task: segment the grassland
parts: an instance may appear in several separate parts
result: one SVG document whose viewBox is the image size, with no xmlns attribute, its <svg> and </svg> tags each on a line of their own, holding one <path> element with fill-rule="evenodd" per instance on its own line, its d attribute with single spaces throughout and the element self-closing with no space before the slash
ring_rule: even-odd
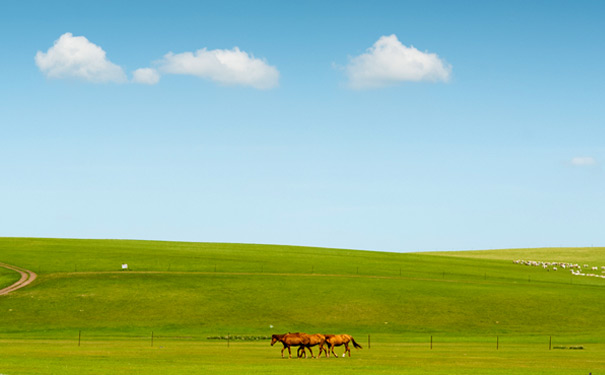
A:
<svg viewBox="0 0 605 375">
<path fill-rule="evenodd" d="M 568 272 L 551 272 L 511 263 L 517 258 L 605 265 L 604 249 L 536 249 L 475 252 L 401 254 L 286 246 L 130 241 L 35 239 L 0 238 L 0 261 L 32 270 L 40 275 L 33 285 L 0 298 L 0 374 L 68 373 L 87 367 L 89 374 L 104 373 L 187 374 L 202 370 L 223 373 L 307 372 L 340 373 L 347 368 L 368 373 L 458 374 L 571 374 L 575 370 L 605 370 L 605 320 L 604 279 L 571 276 Z M 365 344 L 369 334 L 372 338 L 372 350 L 354 351 L 352 358 L 341 362 L 281 361 L 278 348 L 268 348 L 268 342 L 232 342 L 228 349 L 224 341 L 206 340 L 207 335 L 266 335 L 286 331 L 349 332 Z M 555 345 L 582 345 L 585 350 L 547 350 L 551 335 Z M 0 288 L 19 278 L 0 268 Z M 120 271 L 122 263 L 128 263 L 131 271 Z M 434 338 L 434 350 L 428 349 L 430 336 Z M 156 336 L 153 348 L 150 344 L 151 331 Z M 81 347 L 77 346 L 79 332 L 83 338 Z M 496 336 L 500 347 L 495 350 Z"/>
<path fill-rule="evenodd" d="M 519 259 L 555 262 L 571 262 L 581 264 L 589 263 L 595 265 L 605 265 L 605 248 L 600 248 L 590 247 L 588 248 L 544 248 L 522 249 L 509 249 L 493 250 L 471 251 L 439 252 L 431 253 L 435 255 L 460 257 L 478 259 L 503 260 Z"/>
<path fill-rule="evenodd" d="M 505 375 L 510 374 L 536 375 L 598 374 L 605 366 L 602 355 L 605 350 L 602 346 L 593 346 L 591 350 L 575 351 L 549 350 L 526 344 L 509 344 L 497 351 L 493 347 L 477 344 L 444 344 L 431 350 L 424 344 L 390 343 L 354 351 L 352 358 L 321 358 L 317 360 L 281 359 L 277 349 L 261 343 L 236 343 L 229 346 L 205 342 L 160 341 L 153 347 L 134 341 L 98 341 L 86 342 L 80 347 L 69 341 L 13 341 L 7 342 L 0 340 L 3 350 L 1 368 L 5 374 L 55 374 L 72 375 L 85 373 L 93 375 L 110 374 L 192 374 L 209 373 L 232 374 L 262 374 L 277 373 L 300 374 L 332 374 L 355 373 L 378 374 L 432 374 L 436 375 L 463 374 Z"/>
<path fill-rule="evenodd" d="M 19 280 L 20 276 L 19 274 L 11 270 L 10 270 L 0 267 L 0 289 L 1 289 L 6 286 L 11 285 Z"/>
</svg>

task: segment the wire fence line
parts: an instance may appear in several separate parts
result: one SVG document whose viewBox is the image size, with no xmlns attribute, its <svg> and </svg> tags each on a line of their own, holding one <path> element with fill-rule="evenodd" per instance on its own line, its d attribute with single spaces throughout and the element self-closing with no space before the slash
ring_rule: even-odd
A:
<svg viewBox="0 0 605 375">
<path fill-rule="evenodd" d="M 525 336 L 517 335 L 484 335 L 478 336 L 426 335 L 413 335 L 371 334 L 363 335 L 357 334 L 358 341 L 365 344 L 365 348 L 369 349 L 387 345 L 402 344 L 430 350 L 454 346 L 467 346 L 489 348 L 500 350 L 508 346 L 523 345 L 541 346 L 546 350 L 584 350 L 587 344 L 603 344 L 593 339 L 583 340 L 579 338 L 560 336 L 530 335 Z M 20 337 L 16 333 L 6 334 L 0 333 L 0 341 L 5 342 L 30 340 L 43 341 L 54 341 L 73 342 L 76 346 L 91 345 L 100 342 L 108 342 L 115 341 L 136 343 L 151 347 L 163 342 L 212 343 L 229 347 L 238 343 L 258 343 L 271 341 L 271 336 L 264 335 L 236 334 L 210 335 L 194 334 L 190 335 L 176 334 L 162 334 L 156 331 L 151 331 L 147 334 L 118 334 L 110 333 L 106 334 L 82 330 L 78 330 L 73 336 L 58 335 L 54 337 L 46 335 Z"/>
</svg>

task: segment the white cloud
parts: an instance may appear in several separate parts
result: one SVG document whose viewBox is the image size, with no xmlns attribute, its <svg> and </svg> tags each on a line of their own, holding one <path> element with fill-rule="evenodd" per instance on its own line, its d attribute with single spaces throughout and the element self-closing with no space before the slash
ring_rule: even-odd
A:
<svg viewBox="0 0 605 375">
<path fill-rule="evenodd" d="M 40 70 L 49 78 L 76 78 L 95 83 L 114 82 L 122 83 L 127 81 L 126 75 L 121 67 L 113 63 L 106 58 L 106 53 L 102 48 L 91 42 L 84 36 L 74 36 L 70 33 L 66 33 L 61 36 L 46 53 L 38 51 L 35 57 L 35 61 Z"/>
<path fill-rule="evenodd" d="M 451 65 L 442 60 L 434 53 L 422 52 L 412 46 L 408 47 L 402 44 L 394 34 L 389 36 L 383 36 L 365 53 L 350 59 L 349 63 L 345 68 L 351 88 L 357 89 L 378 88 L 406 81 L 425 81 L 436 82 L 440 81 L 447 82 L 450 77 L 452 69 Z"/>
<path fill-rule="evenodd" d="M 264 60 L 258 59 L 236 47 L 231 50 L 207 50 L 206 48 L 198 50 L 194 53 L 190 52 L 175 54 L 171 52 L 165 55 L 163 59 L 159 61 L 159 69 L 162 73 L 194 75 L 198 77 L 212 80 L 227 85 L 237 85 L 250 86 L 259 89 L 269 89 L 278 86 L 279 72 L 274 66 L 268 65 Z"/>
<path fill-rule="evenodd" d="M 133 71 L 133 82 L 143 84 L 153 85 L 158 83 L 160 79 L 160 75 L 156 69 L 150 68 L 141 68 Z"/>
<path fill-rule="evenodd" d="M 592 157 L 575 157 L 571 159 L 571 164 L 574 166 L 592 166 L 597 164 L 597 161 Z"/>
</svg>

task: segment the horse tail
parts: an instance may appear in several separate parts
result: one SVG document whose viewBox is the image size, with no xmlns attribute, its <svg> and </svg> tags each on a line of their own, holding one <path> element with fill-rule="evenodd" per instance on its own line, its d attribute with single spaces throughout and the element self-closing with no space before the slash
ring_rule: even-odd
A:
<svg viewBox="0 0 605 375">
<path fill-rule="evenodd" d="M 351 337 L 351 340 L 353 344 L 356 349 L 362 349 L 362 346 L 360 345 Z"/>
</svg>

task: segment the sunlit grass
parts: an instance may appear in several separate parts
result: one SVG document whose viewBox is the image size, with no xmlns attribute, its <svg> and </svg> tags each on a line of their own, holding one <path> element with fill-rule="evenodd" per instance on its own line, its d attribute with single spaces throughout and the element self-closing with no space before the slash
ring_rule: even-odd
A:
<svg viewBox="0 0 605 375">
<path fill-rule="evenodd" d="M 605 369 L 605 346 L 601 344 L 590 345 L 584 350 L 550 350 L 542 345 L 532 344 L 507 344 L 498 350 L 483 343 L 466 342 L 435 345 L 432 351 L 427 345 L 416 343 L 375 342 L 371 349 L 353 350 L 352 357 L 309 359 L 281 359 L 279 347 L 270 347 L 269 342 L 259 343 L 218 343 L 191 341 L 157 340 L 152 347 L 148 341 L 131 340 L 85 341 L 78 346 L 76 341 L 48 341 L 38 340 L 8 341 L 0 340 L 3 350 L 0 372 L 10 374 L 81 374 L 85 368 L 87 374 L 197 374 L 201 373 L 248 374 L 282 373 L 297 374 L 339 374 L 347 372 L 365 372 L 375 374 L 541 374 L 599 373 Z"/>
<path fill-rule="evenodd" d="M 515 258 L 596 263 L 602 259 L 602 249 L 568 249 L 551 251 L 552 258 L 540 259 L 545 250 L 510 251 L 459 253 L 400 254 L 285 246 L 124 241 L 37 239 L 0 239 L 0 261 L 39 272 L 36 283 L 0 298 L 0 374 L 81 373 L 83 367 L 91 374 L 113 374 L 266 373 L 273 372 L 333 374 L 349 370 L 388 374 L 568 374 L 573 370 L 590 371 L 603 370 L 605 323 L 604 279 L 574 277 L 567 272 L 548 272 L 539 268 L 512 264 Z M 278 347 L 270 347 L 268 342 L 248 342 L 205 339 L 209 336 L 243 335 L 262 336 L 291 331 L 352 334 L 365 349 L 353 352 L 353 358 L 312 361 L 281 360 Z M 0 268 L 0 283 L 9 284 L 18 279 L 18 273 Z M 554 347 L 584 347 L 580 350 L 547 349 Z M 121 271 L 121 263 L 128 263 L 131 271 Z"/>
</svg>

